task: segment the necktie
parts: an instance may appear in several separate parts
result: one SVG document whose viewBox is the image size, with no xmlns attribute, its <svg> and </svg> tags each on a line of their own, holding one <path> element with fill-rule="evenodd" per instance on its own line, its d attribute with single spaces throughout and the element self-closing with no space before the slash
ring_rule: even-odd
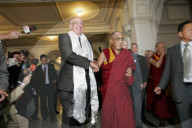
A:
<svg viewBox="0 0 192 128">
<path fill-rule="evenodd" d="M 44 66 L 44 77 L 46 83 L 46 66 Z"/>
<path fill-rule="evenodd" d="M 79 37 L 78 37 L 81 48 L 82 48 L 81 42 L 81 38 Z"/>
<path fill-rule="evenodd" d="M 185 44 L 185 48 L 183 53 L 183 57 L 184 71 L 184 78 L 188 79 L 187 80 L 191 78 L 192 78 L 192 60 L 191 56 L 192 58 L 191 52 L 188 46 L 189 46 L 189 44 Z"/>
</svg>

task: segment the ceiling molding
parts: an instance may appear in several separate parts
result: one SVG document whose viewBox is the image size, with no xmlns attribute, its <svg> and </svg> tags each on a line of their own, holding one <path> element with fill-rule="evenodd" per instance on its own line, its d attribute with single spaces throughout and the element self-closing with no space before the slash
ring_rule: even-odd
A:
<svg viewBox="0 0 192 128">
<path fill-rule="evenodd" d="M 1 0 L 0 3 L 40 3 L 53 2 L 68 2 L 69 0 L 5 0 Z M 80 0 L 83 1 L 97 1 L 95 2 L 100 1 L 107 1 L 105 0 Z M 71 0 L 69 1 L 78 1 L 76 0 Z"/>
<path fill-rule="evenodd" d="M 62 33 L 67 33 L 69 30 L 69 22 L 63 14 L 65 13 L 67 14 L 69 10 L 65 10 L 61 8 L 61 4 L 69 3 L 69 1 L 63 0 L 22 0 L 0 0 L 0 24 L 3 23 L 3 26 L 0 26 L 0 34 L 3 33 L 9 32 L 13 30 L 22 31 L 24 25 L 35 25 L 37 28 L 37 30 L 32 32 L 29 34 L 23 34 L 19 39 L 15 40 L 8 40 L 4 42 L 10 47 L 15 46 L 21 46 L 30 45 L 30 46 L 34 45 L 34 40 L 37 38 L 44 36 L 44 37 L 49 36 L 57 36 Z M 84 34 L 88 34 L 90 39 L 97 42 L 101 42 L 107 40 L 107 35 L 110 31 L 110 26 L 111 18 L 114 12 L 118 10 L 119 6 L 118 2 L 123 0 L 86 0 L 81 3 L 89 3 L 96 7 L 94 11 L 97 12 L 97 8 L 99 13 L 94 14 L 84 20 Z M 22 43 L 27 40 L 28 39 L 32 41 L 28 43 Z M 71 4 L 78 3 L 74 1 L 72 3 L 70 0 Z"/>
</svg>

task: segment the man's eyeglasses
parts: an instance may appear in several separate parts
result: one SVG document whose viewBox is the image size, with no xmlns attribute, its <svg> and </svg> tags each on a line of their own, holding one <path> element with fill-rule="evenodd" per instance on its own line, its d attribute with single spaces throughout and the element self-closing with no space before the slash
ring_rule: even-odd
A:
<svg viewBox="0 0 192 128">
<path fill-rule="evenodd" d="M 115 38 L 111 38 L 111 39 L 115 39 L 117 41 L 124 41 L 124 38 L 120 38 L 119 37 Z"/>
</svg>

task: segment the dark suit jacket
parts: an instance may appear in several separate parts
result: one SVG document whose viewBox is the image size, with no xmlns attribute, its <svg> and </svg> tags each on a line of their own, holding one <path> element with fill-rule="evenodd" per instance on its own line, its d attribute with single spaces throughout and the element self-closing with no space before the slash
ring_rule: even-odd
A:
<svg viewBox="0 0 192 128">
<path fill-rule="evenodd" d="M 0 41 L 0 88 L 6 91 L 7 91 L 8 85 L 8 76 L 9 74 L 7 70 L 7 62 L 4 52 L 2 43 Z"/>
<path fill-rule="evenodd" d="M 40 66 L 37 66 L 34 74 L 35 75 L 35 79 L 36 85 L 35 84 L 36 87 L 34 88 L 38 89 L 36 88 L 40 89 L 41 88 L 44 83 L 45 85 L 45 81 L 43 72 L 42 65 L 38 65 Z M 54 80 L 58 79 L 57 78 L 57 75 L 55 70 L 53 66 L 54 65 L 48 64 L 48 76 L 50 84 L 54 82 Z"/>
<path fill-rule="evenodd" d="M 9 74 L 7 70 L 7 62 L 4 52 L 2 43 L 0 41 L 0 89 L 4 89 L 2 90 L 7 91 L 8 85 L 8 76 Z M 3 106 L 2 102 L 1 104 L 0 102 L 0 117 L 2 115 L 2 111 L 1 111 Z"/>
<path fill-rule="evenodd" d="M 148 80 L 148 76 L 149 70 L 147 65 L 147 61 L 145 57 L 140 55 L 138 55 L 138 59 L 141 71 L 143 80 L 143 82 L 147 82 Z"/>
<path fill-rule="evenodd" d="M 57 88 L 58 90 L 73 91 L 74 87 L 73 78 L 73 65 L 85 68 L 87 71 L 89 68 L 90 62 L 91 61 L 86 58 L 79 55 L 78 55 L 72 51 L 72 47 L 71 40 L 68 34 L 60 34 L 59 37 L 59 47 L 61 54 L 62 62 L 60 71 L 57 83 Z"/>
<path fill-rule="evenodd" d="M 174 101 L 178 102 L 182 102 L 183 99 L 185 94 L 185 91 L 183 79 L 184 79 L 183 72 L 183 62 L 181 52 L 180 43 L 168 49 L 167 54 L 165 66 L 163 74 L 160 82 L 159 85 L 160 88 L 165 89 L 168 84 L 168 83 L 171 78 L 172 82 L 172 91 L 173 95 L 172 96 Z"/>
<path fill-rule="evenodd" d="M 142 76 L 143 83 L 146 82 L 147 82 L 148 78 L 149 70 L 147 66 L 147 61 L 145 57 L 140 55 L 138 55 L 138 62 L 136 60 L 136 63 L 140 63 L 139 64 L 141 72 L 141 76 Z M 140 84 L 137 84 L 137 81 L 135 81 L 134 84 L 138 90 L 141 90 L 141 88 Z M 135 56 L 133 55 L 134 60 L 135 58 Z"/>
</svg>

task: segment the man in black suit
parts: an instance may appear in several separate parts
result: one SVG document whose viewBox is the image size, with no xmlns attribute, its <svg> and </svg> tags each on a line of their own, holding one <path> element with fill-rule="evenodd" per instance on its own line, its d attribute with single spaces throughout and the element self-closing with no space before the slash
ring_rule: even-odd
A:
<svg viewBox="0 0 192 128">
<path fill-rule="evenodd" d="M 192 117 L 192 73 L 192 64 L 191 66 L 192 58 L 192 54 L 191 56 L 192 48 L 192 21 L 185 21 L 178 26 L 178 35 L 181 39 L 180 43 L 168 49 L 165 67 L 163 74 L 163 75 L 159 84 L 154 90 L 157 94 L 161 94 L 161 89 L 165 89 L 171 77 L 172 83 L 172 95 L 173 99 L 175 102 L 177 110 L 180 120 L 182 123 L 182 128 L 188 128 L 192 126 L 192 122 L 190 118 Z"/>
<path fill-rule="evenodd" d="M 93 73 L 92 68 L 96 71 L 98 70 L 98 65 L 93 62 L 93 54 L 91 46 L 87 38 L 83 33 L 83 22 L 81 18 L 77 17 L 71 19 L 69 27 L 70 27 L 70 32 L 66 34 L 59 34 L 59 47 L 61 54 L 62 61 L 60 74 L 58 80 L 57 87 L 62 105 L 63 109 L 62 116 L 62 123 L 63 121 L 62 127 L 65 128 L 72 126 L 79 126 L 87 124 L 88 119 L 90 111 L 89 111 L 91 107 L 92 123 L 95 123 L 95 116 L 98 110 L 98 106 L 97 88 L 95 78 Z"/>
<path fill-rule="evenodd" d="M 142 128 L 141 113 L 143 100 L 146 86 L 147 86 L 148 75 L 149 71 L 147 65 L 147 61 L 145 57 L 138 54 L 138 45 L 136 43 L 132 43 L 131 48 L 132 53 L 134 61 L 136 65 L 136 71 L 134 72 L 134 76 L 135 80 L 132 86 L 132 93 L 134 110 L 135 122 L 136 128 Z"/>
<path fill-rule="evenodd" d="M 41 65 L 37 66 L 36 70 L 35 71 L 35 77 L 36 85 L 39 89 L 40 93 L 40 98 L 41 114 L 43 118 L 44 121 L 46 121 L 49 113 L 50 115 L 51 121 L 56 121 L 56 115 L 54 105 L 54 101 L 55 85 L 57 77 L 55 70 L 51 64 L 50 66 L 47 62 L 47 55 L 43 54 L 40 57 Z M 46 105 L 48 104 L 48 106 Z M 47 102 L 48 100 L 48 103 Z"/>
</svg>

